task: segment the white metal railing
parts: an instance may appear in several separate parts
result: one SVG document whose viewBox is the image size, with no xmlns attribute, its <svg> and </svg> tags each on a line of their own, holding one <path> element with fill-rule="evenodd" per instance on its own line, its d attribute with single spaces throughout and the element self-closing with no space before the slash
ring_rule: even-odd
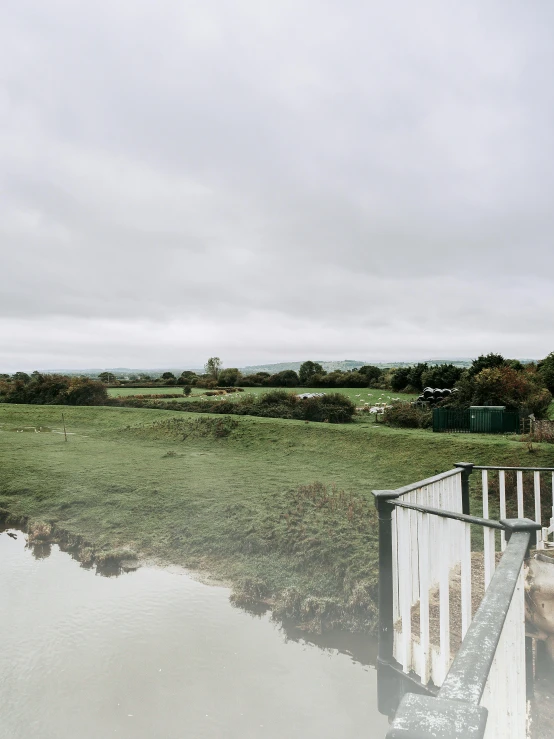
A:
<svg viewBox="0 0 554 739">
<path fill-rule="evenodd" d="M 496 571 L 507 554 L 509 536 L 514 525 L 525 526 L 530 547 L 541 549 L 554 545 L 551 540 L 554 529 L 554 468 L 488 467 L 459 462 L 454 469 L 396 490 L 375 491 L 379 520 L 379 599 L 380 605 L 378 673 L 381 677 L 378 709 L 390 715 L 396 710 L 395 685 L 399 682 L 433 694 L 450 680 L 450 670 L 463 646 L 483 604 L 490 602 L 489 592 L 492 581 L 500 588 Z M 502 724 L 499 718 L 490 721 L 486 739 L 501 737 L 524 737 L 521 727 L 524 722 L 525 666 L 526 643 L 523 574 L 519 570 L 509 573 L 514 590 L 513 600 L 506 600 L 507 617 L 488 673 L 481 705 L 489 707 L 491 715 L 508 716 L 515 729 L 494 734 L 493 726 Z M 483 547 L 478 542 L 472 553 L 472 533 L 476 525 L 483 529 Z M 470 478 L 475 481 L 471 509 L 470 515 Z M 548 517 L 550 526 L 541 526 Z"/>
<path fill-rule="evenodd" d="M 407 508 L 395 507 L 392 514 L 392 533 L 393 617 L 394 624 L 393 655 L 405 673 L 414 672 L 425 686 L 431 680 L 437 686 L 442 683 L 452 660 L 450 645 L 450 579 L 452 571 L 459 566 L 462 571 L 462 611 L 466 631 L 471 617 L 471 556 L 469 526 L 459 521 L 435 516 Z M 397 490 L 397 501 L 410 505 L 418 505 L 462 514 L 462 470 L 455 469 Z M 438 589 L 440 603 L 439 634 L 430 632 L 429 601 L 430 594 Z M 419 627 L 415 633 L 412 627 L 412 607 L 419 603 Z"/>
<path fill-rule="evenodd" d="M 436 696 L 407 692 L 397 708 L 387 739 L 402 737 L 406 739 L 431 739 L 438 736 L 462 739 L 525 739 L 527 718 L 526 651 L 523 566 L 536 525 L 533 521 L 518 518 L 497 522 L 508 534 L 509 542 L 458 652 Z M 471 519 L 466 514 L 458 520 Z M 440 513 L 443 517 L 457 514 Z M 394 505 L 406 505 L 395 501 Z"/>
<path fill-rule="evenodd" d="M 471 554 L 471 523 L 395 506 L 392 515 L 392 569 L 393 591 L 393 657 L 405 673 L 414 673 L 425 686 L 431 681 L 437 688 L 442 684 L 452 660 L 451 608 L 460 614 L 458 627 L 463 640 L 472 619 L 472 585 L 475 589 L 475 569 L 482 570 L 482 584 L 486 590 L 493 576 L 499 554 L 506 550 L 506 536 L 502 527 L 483 526 L 483 552 Z M 474 477 L 480 488 L 482 519 L 491 520 L 491 510 L 501 519 L 506 519 L 508 514 L 542 523 L 541 507 L 547 495 L 551 516 L 548 527 L 542 527 L 532 536 L 538 550 L 554 544 L 549 538 L 554 531 L 554 468 L 532 468 L 486 467 L 465 465 L 475 470 Z M 457 468 L 394 491 L 396 502 L 422 506 L 455 513 L 463 513 L 463 469 Z M 430 619 L 430 598 L 438 601 L 438 618 Z M 456 586 L 451 585 L 455 574 Z M 472 498 L 479 498 L 479 490 Z M 476 560 L 482 556 L 482 565 Z"/>
<path fill-rule="evenodd" d="M 541 529 L 536 532 L 536 550 L 554 547 L 554 542 L 550 539 L 554 533 L 554 468 L 505 467 L 475 466 L 474 469 L 481 472 L 481 489 L 483 518 L 489 518 L 489 501 L 494 500 L 498 507 L 500 518 L 506 518 L 507 505 L 514 510 L 517 506 L 517 518 L 527 517 L 541 524 Z M 494 570 L 492 539 L 485 531 L 485 561 L 487 565 L 488 584 Z M 547 527 L 542 525 L 542 511 L 545 495 L 548 500 L 550 513 Z M 524 474 L 532 478 L 532 495 L 524 496 Z M 500 550 L 505 551 L 506 543 L 505 534 L 501 533 Z M 491 474 L 498 478 L 492 483 Z"/>
</svg>

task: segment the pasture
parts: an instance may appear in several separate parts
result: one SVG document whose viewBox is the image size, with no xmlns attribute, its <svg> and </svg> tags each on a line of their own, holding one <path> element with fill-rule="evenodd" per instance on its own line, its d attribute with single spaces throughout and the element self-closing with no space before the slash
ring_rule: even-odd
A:
<svg viewBox="0 0 554 739">
<path fill-rule="evenodd" d="M 414 400 L 418 394 L 402 393 L 394 393 L 393 391 L 379 390 L 371 388 L 309 388 L 299 387 L 297 388 L 282 388 L 288 392 L 301 393 L 332 393 L 337 392 L 345 395 L 358 406 L 371 405 L 378 402 L 388 402 L 394 398 L 406 401 Z M 227 394 L 206 396 L 206 393 L 212 393 L 216 391 L 193 387 L 190 397 L 184 396 L 172 399 L 182 402 L 204 398 L 212 400 L 223 399 L 227 401 L 234 401 L 249 395 L 256 397 L 278 388 L 264 387 L 245 387 L 242 392 L 231 392 Z M 170 395 L 182 393 L 182 386 L 163 387 L 157 388 L 108 388 L 108 394 L 112 397 L 127 397 L 133 395 L 146 395 L 163 394 Z"/>
<path fill-rule="evenodd" d="M 334 425 L 264 418 L 219 416 L 130 408 L 4 405 L 0 407 L 0 514 L 13 520 L 44 521 L 84 540 L 100 557 L 113 550 L 130 549 L 142 557 L 206 571 L 234 585 L 238 593 L 259 593 L 278 608 L 295 588 L 296 617 L 309 619 L 308 603 L 319 602 L 323 612 L 342 613 L 342 625 L 355 626 L 349 604 L 374 598 L 376 532 L 371 489 L 396 487 L 447 469 L 456 461 L 553 466 L 554 446 L 537 444 L 531 460 L 527 446 L 509 437 L 435 434 L 428 431 L 393 429 L 374 423 Z M 68 442 L 61 432 L 61 413 L 65 414 Z M 370 628 L 369 615 L 361 626 Z"/>
</svg>

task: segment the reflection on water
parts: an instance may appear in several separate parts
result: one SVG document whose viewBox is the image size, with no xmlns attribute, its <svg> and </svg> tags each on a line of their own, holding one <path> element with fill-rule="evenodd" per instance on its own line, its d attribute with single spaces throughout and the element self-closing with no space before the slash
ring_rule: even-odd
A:
<svg viewBox="0 0 554 739">
<path fill-rule="evenodd" d="M 106 578 L 82 567 L 56 545 L 26 547 L 25 535 L 15 532 L 15 540 L 6 532 L 0 533 L 0 631 L 2 638 L 0 660 L 1 739 L 96 739 L 113 736 L 131 739 L 181 738 L 238 739 L 297 737 L 328 739 L 385 736 L 387 720 L 377 713 L 373 646 L 369 639 L 338 633 L 318 637 L 308 636 L 292 626 L 278 627 L 267 613 L 254 616 L 230 605 L 228 589 L 201 584 L 187 575 L 149 567 L 115 578 Z"/>
</svg>

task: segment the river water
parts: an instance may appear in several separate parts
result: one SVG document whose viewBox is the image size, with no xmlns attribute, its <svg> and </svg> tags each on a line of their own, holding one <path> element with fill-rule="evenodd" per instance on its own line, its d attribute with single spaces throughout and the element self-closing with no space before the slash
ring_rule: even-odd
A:
<svg viewBox="0 0 554 739">
<path fill-rule="evenodd" d="M 377 712 L 373 643 L 367 638 L 332 635 L 318 645 L 273 623 L 267 614 L 256 616 L 231 606 L 227 588 L 204 585 L 183 572 L 147 567 L 116 577 L 104 577 L 86 569 L 57 546 L 28 549 L 22 532 L 0 532 L 0 738 L 5 739 L 102 739 L 113 736 L 125 739 L 297 739 L 381 739 L 387 731 L 387 720 Z"/>
</svg>

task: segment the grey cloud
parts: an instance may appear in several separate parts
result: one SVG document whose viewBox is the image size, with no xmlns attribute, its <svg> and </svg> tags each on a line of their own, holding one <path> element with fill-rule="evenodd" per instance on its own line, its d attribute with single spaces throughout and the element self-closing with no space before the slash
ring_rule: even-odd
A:
<svg viewBox="0 0 554 739">
<path fill-rule="evenodd" d="M 554 262 L 552 209 L 554 96 L 548 75 L 554 61 L 549 35 L 554 11 L 544 2 L 512 7 L 496 1 L 472 5 L 449 2 L 344 3 L 160 2 L 133 0 L 84 6 L 64 0 L 7 2 L 0 46 L 0 63 L 5 72 L 0 90 L 0 233 L 4 277 L 0 313 L 6 319 L 6 363 L 29 357 L 38 364 L 51 351 L 90 366 L 89 356 L 122 365 L 114 351 L 142 364 L 154 345 L 162 363 L 172 355 L 171 342 L 159 338 L 160 329 L 179 322 L 198 361 L 204 351 L 228 352 L 238 365 L 298 355 L 374 357 L 369 332 L 379 337 L 380 358 L 473 354 L 493 349 L 519 355 L 545 355 L 554 343 L 551 324 Z M 112 344 L 104 340 L 111 324 L 118 339 Z"/>
</svg>

